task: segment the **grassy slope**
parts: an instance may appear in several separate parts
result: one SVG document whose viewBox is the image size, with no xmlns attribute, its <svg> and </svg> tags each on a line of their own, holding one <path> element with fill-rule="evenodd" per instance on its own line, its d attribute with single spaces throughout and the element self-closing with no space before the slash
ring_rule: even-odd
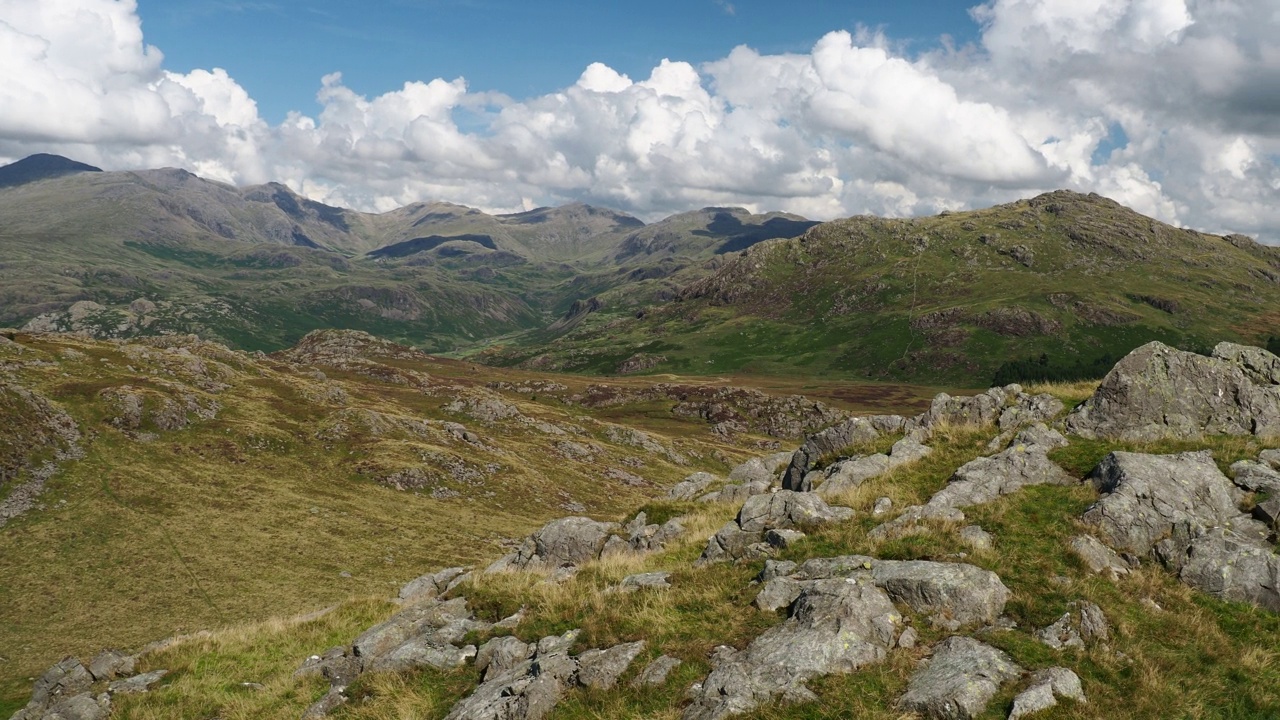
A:
<svg viewBox="0 0 1280 720">
<path fill-rule="evenodd" d="M 1102 198 L 1062 192 L 991 209 L 912 220 L 853 218 L 820 225 L 800 239 L 759 244 L 686 290 L 682 301 L 650 309 L 643 318 L 599 315 L 550 346 L 492 348 L 478 358 L 501 366 L 539 359 L 540 366 L 590 372 L 609 372 L 620 360 L 640 351 L 669 358 L 655 371 L 792 373 L 984 384 L 1003 361 L 1047 355 L 1056 366 L 1118 357 L 1152 338 L 1191 348 L 1226 339 L 1261 340 L 1280 320 L 1280 250 L 1167 227 Z"/>
<path fill-rule="evenodd" d="M 966 560 L 998 573 L 1014 594 L 1006 610 L 1019 629 L 986 637 L 1030 669 L 1064 664 L 1081 675 L 1089 704 L 1063 703 L 1044 718 L 1184 717 L 1209 718 L 1268 718 L 1280 712 L 1280 661 L 1274 649 L 1280 641 L 1280 617 L 1248 606 L 1218 601 L 1186 588 L 1157 568 L 1146 568 L 1117 583 L 1091 575 L 1067 548 L 1068 539 L 1082 529 L 1075 520 L 1096 495 L 1088 486 L 1029 488 L 966 514 L 997 537 L 994 551 L 974 552 L 960 541 L 956 527 L 937 524 L 906 538 L 881 542 L 866 539 L 874 498 L 889 495 L 898 507 L 923 500 L 945 484 L 954 467 L 985 452 L 986 434 L 954 430 L 935 443 L 937 451 L 924 461 L 869 481 L 840 500 L 858 511 L 855 521 L 819 531 L 784 553 L 787 560 L 859 552 L 887 558 L 945 558 L 966 552 Z M 714 646 L 726 643 L 741 647 L 783 616 L 754 610 L 751 580 L 761 565 L 692 567 L 707 537 L 737 510 L 734 506 L 652 503 L 645 507 L 651 518 L 688 514 L 691 533 L 660 554 L 591 564 L 573 580 L 559 585 L 541 583 L 537 572 L 490 576 L 459 589 L 483 617 L 494 620 L 525 605 L 530 616 L 515 632 L 525 641 L 581 626 L 579 649 L 644 638 L 649 646 L 617 688 L 609 691 L 573 691 L 550 717 L 568 720 L 591 718 L 678 718 L 682 692 L 710 669 L 706 657 Z M 150 695 L 125 700 L 117 717 L 147 720 L 169 717 L 292 718 L 325 689 L 319 681 L 295 682 L 288 676 L 303 656 L 349 641 L 373 618 L 385 617 L 393 608 L 355 600 L 324 619 L 241 629 L 183 643 L 148 660 L 148 666 L 177 670 L 169 684 Z M 914 650 L 893 650 L 886 662 L 852 674 L 821 679 L 811 684 L 821 702 L 762 708 L 745 719 L 898 718 L 892 707 L 928 644 L 946 637 L 916 618 L 925 644 Z M 352 692 L 363 701 L 338 714 L 348 719 L 439 718 L 478 681 L 474 669 L 363 677 Z M 1076 598 L 1099 603 L 1114 626 L 1111 644 L 1058 652 L 1039 644 L 1029 633 L 1056 620 Z M 1222 464 L 1257 453 L 1259 445 L 1250 439 L 1209 439 L 1205 441 L 1115 447 L 1159 453 L 1207 446 Z M 618 596 L 603 591 L 629 573 L 659 569 L 675 571 L 672 590 Z M 632 690 L 625 681 L 661 652 L 686 661 L 662 687 Z M 1085 474 L 1111 447 L 1104 443 L 1079 441 L 1053 457 L 1076 475 Z M 983 718 L 1004 718 L 1019 685 L 1004 689 Z M 1048 389 L 1078 402 L 1090 389 L 1081 385 Z M 235 687 L 241 681 L 262 682 L 267 690 L 249 694 Z M 1154 613 L 1142 605 L 1150 599 L 1164 609 Z"/>
<path fill-rule="evenodd" d="M 65 464 L 42 498 L 44 507 L 0 528 L 0 556 L 7 560 L 0 589 L 0 711 L 24 699 L 33 676 L 67 653 L 87 654 L 109 646 L 131 647 L 174 634 L 313 610 L 356 596 L 384 597 L 424 569 L 497 556 L 507 542 L 579 503 L 593 516 L 616 517 L 696 469 L 723 471 L 726 462 L 745 457 L 743 449 L 711 433 L 702 422 L 679 420 L 659 404 L 594 411 L 562 403 L 547 395 L 500 393 L 526 416 L 567 428 L 568 436 L 547 435 L 515 419 L 487 423 L 444 408 L 456 397 L 476 396 L 487 381 L 539 379 L 534 373 L 504 372 L 446 360 L 381 357 L 379 366 L 391 381 L 374 380 L 365 366 L 325 367 L 323 377 L 304 365 L 231 353 L 212 345 L 178 340 L 168 349 L 149 344 L 115 344 L 66 337 L 17 335 L 21 348 L 0 344 L 0 376 L 43 393 L 76 418 L 86 436 L 86 458 Z M 222 405 L 217 417 L 169 432 L 142 424 L 156 438 L 144 442 L 106 422 L 115 415 L 101 392 L 127 384 L 153 398 L 192 396 Z M 681 467 L 631 446 L 610 442 L 600 421 L 635 425 L 695 460 Z M 421 491 L 397 491 L 377 480 L 412 467 L 425 469 L 431 480 Z M 402 429 L 376 430 L 359 420 L 365 410 L 397 422 L 428 422 L 421 436 Z M 444 421 L 459 421 L 481 437 L 489 451 L 454 439 L 442 429 Z M 590 460 L 557 453 L 553 444 L 566 440 L 602 448 Z M 645 485 L 633 487 L 603 474 L 611 467 L 644 477 Z M 430 385 L 420 390 L 395 378 L 409 370 L 430 375 Z M 230 386 L 216 394 L 199 388 L 212 378 Z M 204 370 L 192 364 L 187 347 L 202 359 Z M 339 423 L 350 427 L 346 433 L 331 433 Z"/>
</svg>

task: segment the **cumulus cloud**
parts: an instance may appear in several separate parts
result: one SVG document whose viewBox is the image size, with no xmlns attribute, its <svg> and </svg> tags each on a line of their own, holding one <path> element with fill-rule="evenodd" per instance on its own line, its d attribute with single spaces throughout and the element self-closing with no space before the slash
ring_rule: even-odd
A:
<svg viewBox="0 0 1280 720">
<path fill-rule="evenodd" d="M 418 200 L 443 199 L 499 211 L 580 200 L 617 207 L 649 218 L 711 204 L 789 210 L 822 219 L 863 212 L 906 215 L 982 206 L 1060 187 L 1100 192 L 1163 220 L 1216 231 L 1239 231 L 1280 242 L 1280 40 L 1270 30 L 1280 18 L 1272 0 L 992 0 L 970 10 L 981 36 L 974 44 L 905 55 L 889 37 L 832 31 L 805 53 L 765 55 L 743 46 L 701 67 L 666 59 L 640 79 L 595 62 L 559 92 L 519 100 L 469 87 L 463 79 L 425 79 L 370 99 L 346 87 L 339 73 L 320 78 L 315 116 L 294 113 L 277 126 L 262 121 L 253 98 L 222 69 L 166 72 L 161 51 L 145 43 L 134 0 L 0 0 L 0 157 L 14 159 L 36 151 L 58 152 L 112 169 L 177 165 L 219 180 L 244 184 L 279 180 L 318 200 L 381 211 Z"/>
</svg>

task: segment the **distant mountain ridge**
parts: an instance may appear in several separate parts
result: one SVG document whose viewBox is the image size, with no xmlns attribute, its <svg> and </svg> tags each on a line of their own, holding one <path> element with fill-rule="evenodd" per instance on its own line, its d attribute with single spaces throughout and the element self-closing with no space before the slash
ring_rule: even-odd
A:
<svg viewBox="0 0 1280 720">
<path fill-rule="evenodd" d="M 36 326 L 108 337 L 192 331 L 242 348 L 272 350 L 292 344 L 310 330 L 337 327 L 363 329 L 440 352 L 500 335 L 548 329 L 575 303 L 626 287 L 638 290 L 610 296 L 628 306 L 673 296 L 681 285 L 707 271 L 717 248 L 798 232 L 806 221 L 790 216 L 780 226 L 775 215 L 754 216 L 742 209 L 710 209 L 648 225 L 629 214 L 579 203 L 499 216 L 445 202 L 416 203 L 379 215 L 334 207 L 302 197 L 279 182 L 239 188 L 174 168 L 106 173 L 57 156 L 35 156 L 0 170 L 13 184 L 0 189 L 0 324 L 22 325 L 39 318 Z M 660 253 L 627 253 L 643 232 L 661 233 L 668 248 Z"/>
</svg>

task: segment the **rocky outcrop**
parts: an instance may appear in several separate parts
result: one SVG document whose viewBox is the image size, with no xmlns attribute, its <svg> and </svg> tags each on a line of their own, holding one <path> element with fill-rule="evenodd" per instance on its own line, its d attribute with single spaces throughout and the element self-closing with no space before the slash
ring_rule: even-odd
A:
<svg viewBox="0 0 1280 720">
<path fill-rule="evenodd" d="M 1179 351 L 1154 341 L 1133 351 L 1112 369 L 1093 396 L 1066 418 L 1067 431 L 1083 437 L 1146 441 L 1169 437 L 1191 438 L 1209 434 L 1254 435 L 1270 439 L 1280 435 L 1280 358 L 1261 349 L 1220 342 L 1210 357 Z"/>
<path fill-rule="evenodd" d="M 1131 568 L 1114 550 L 1104 544 L 1095 537 L 1087 534 L 1074 537 L 1070 542 L 1070 548 L 1083 561 L 1090 571 L 1096 574 L 1105 574 L 1114 580 L 1129 573 Z"/>
<path fill-rule="evenodd" d="M 1209 452 L 1205 451 L 1171 455 L 1150 455 L 1116 452 L 1106 457 L 1091 476 L 1104 496 L 1085 513 L 1082 520 L 1095 526 L 1100 537 L 1117 550 L 1136 558 L 1151 556 L 1192 587 L 1224 599 L 1249 603 L 1280 612 L 1280 558 L 1269 541 L 1271 528 L 1237 509 L 1243 494 L 1219 470 Z"/>
<path fill-rule="evenodd" d="M 697 472 L 688 476 L 670 489 L 667 494 L 668 499 L 679 501 L 691 501 L 703 493 L 713 484 L 719 481 L 718 477 L 710 473 L 704 472 Z"/>
<path fill-rule="evenodd" d="M 815 558 L 797 566 L 768 563 L 761 578 L 763 585 L 754 604 L 763 610 L 770 611 L 789 605 L 812 583 L 823 580 L 840 579 L 871 583 L 887 592 L 891 599 L 926 617 L 935 625 L 953 630 L 963 626 L 992 624 L 999 618 L 1011 594 L 995 573 L 968 564 L 925 561 L 905 561 L 881 560 L 865 556 L 840 556 L 831 558 Z"/>
<path fill-rule="evenodd" d="M 570 517 L 554 520 L 528 537 L 517 550 L 501 558 L 486 568 L 485 573 L 522 569 L 541 570 L 572 569 L 583 563 L 619 552 L 647 552 L 661 549 L 668 542 L 682 534 L 685 530 L 678 517 L 661 525 L 648 523 L 645 513 L 641 512 L 623 528 L 616 523 L 595 521 L 585 517 Z"/>
<path fill-rule="evenodd" d="M 787 466 L 791 459 L 792 453 L 783 452 L 763 457 L 753 458 L 732 468 L 728 477 L 730 482 L 742 484 L 754 482 L 762 482 L 772 485 L 778 481 L 779 473 Z"/>
<path fill-rule="evenodd" d="M 906 693 L 899 700 L 899 708 L 905 711 L 918 713 L 926 718 L 941 720 L 968 720 L 980 716 L 1002 685 L 1021 676 L 1023 671 L 1007 654 L 972 638 L 953 636 L 936 645 L 932 658 L 913 674 Z"/>
<path fill-rule="evenodd" d="M 1171 455 L 1151 455 L 1116 451 L 1108 455 L 1091 474 L 1090 479 L 1104 496 L 1084 513 L 1083 520 L 1096 528 L 1101 539 L 1115 549 L 1137 556 L 1147 555 L 1158 542 L 1172 534 L 1175 526 L 1186 525 L 1195 536 L 1208 529 L 1247 519 L 1237 507 L 1243 495 L 1221 472 L 1208 451 Z"/>
<path fill-rule="evenodd" d="M 144 693 L 166 676 L 168 671 L 161 669 L 142 674 L 134 674 L 138 658 L 115 651 L 105 651 L 94 658 L 87 669 L 77 658 L 68 657 L 51 667 L 34 682 L 31 699 L 25 707 L 12 716 L 11 720 L 107 720 L 111 711 L 111 700 L 115 695 Z"/>
<path fill-rule="evenodd" d="M 882 661 L 896 640 L 902 619 L 885 591 L 868 582 L 823 579 L 808 586 L 792 604 L 789 619 L 759 636 L 744 651 L 722 646 L 717 649 L 712 659 L 713 670 L 703 682 L 690 690 L 691 704 L 684 710 L 683 720 L 715 720 L 743 713 L 776 699 L 793 702 L 817 700 L 816 696 L 804 686 L 807 681 L 823 675 L 851 672 L 869 664 Z"/>
<path fill-rule="evenodd" d="M 399 592 L 399 599 L 404 602 L 411 602 L 434 599 L 444 594 L 469 578 L 471 568 L 463 567 L 454 567 L 421 576 L 404 585 Z"/>
<path fill-rule="evenodd" d="M 570 689 L 577 687 L 612 688 L 645 646 L 641 641 L 599 650 L 589 650 L 574 658 L 568 652 L 580 632 L 575 630 L 560 636 L 547 637 L 534 644 L 526 644 L 512 637 L 495 638 L 481 648 L 477 660 L 477 668 L 483 672 L 482 682 L 471 694 L 453 706 L 445 720 L 538 720 L 546 716 Z"/>
<path fill-rule="evenodd" d="M 818 461 L 827 456 L 834 455 L 855 444 L 875 440 L 885 433 L 902 432 L 907 425 L 907 420 L 899 416 L 873 416 L 852 418 L 809 436 L 801 447 L 794 452 L 783 477 L 782 486 L 785 490 L 806 491 L 812 489 L 804 480 Z"/>
<path fill-rule="evenodd" d="M 1048 458 L 1047 451 L 1065 444 L 1066 440 L 1058 433 L 1040 424 L 1020 431 L 1007 449 L 993 456 L 977 458 L 956 470 L 945 487 L 933 495 L 924 506 L 908 506 L 898 517 L 872 529 L 868 536 L 875 538 L 887 538 L 910 532 L 923 520 L 963 522 L 965 517 L 961 508 L 988 503 L 1027 486 L 1043 484 L 1070 485 L 1077 481 Z"/>
<path fill-rule="evenodd" d="M 820 473 L 812 472 L 806 477 L 803 485 L 811 487 L 818 482 L 817 491 L 820 495 L 830 498 L 857 487 L 867 480 L 884 474 L 897 467 L 920 460 L 932 453 L 932 449 L 922 444 L 912 437 L 905 437 L 894 444 L 888 454 L 876 454 L 843 460 L 833 464 Z"/>
<path fill-rule="evenodd" d="M 801 530 L 828 523 L 848 520 L 854 513 L 850 508 L 828 506 L 821 498 L 809 493 L 800 493 L 783 490 L 776 493 L 751 497 L 746 501 L 735 519 L 720 529 L 710 540 L 698 562 L 702 563 L 760 557 L 771 553 L 771 546 L 763 540 L 768 530 Z"/>
<path fill-rule="evenodd" d="M 81 435 L 79 427 L 73 418 L 41 394 L 16 383 L 0 381 L 0 498 L 0 527 L 34 507 L 47 482 L 57 471 L 59 462 L 80 457 L 83 452 L 80 446 Z"/>
<path fill-rule="evenodd" d="M 1110 625 L 1100 607 L 1089 601 L 1078 601 L 1070 604 L 1068 611 L 1052 624 L 1037 631 L 1035 635 L 1038 640 L 1052 648 L 1059 650 L 1067 648 L 1083 648 L 1096 642 L 1106 642 L 1110 637 Z"/>
<path fill-rule="evenodd" d="M 1008 720 L 1017 720 L 1049 709 L 1056 706 L 1059 698 L 1067 698 L 1079 703 L 1087 703 L 1080 679 L 1073 671 L 1062 667 L 1055 667 L 1035 672 L 1028 688 L 1016 696 Z"/>
</svg>

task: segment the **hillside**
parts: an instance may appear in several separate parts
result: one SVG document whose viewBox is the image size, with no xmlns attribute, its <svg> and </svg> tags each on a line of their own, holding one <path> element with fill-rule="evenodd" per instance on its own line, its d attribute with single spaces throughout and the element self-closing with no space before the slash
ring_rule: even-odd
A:
<svg viewBox="0 0 1280 720">
<path fill-rule="evenodd" d="M 1223 338 L 1264 342 L 1280 323 L 1280 251 L 1240 236 L 1219 237 L 1167 226 L 1100 197 L 1061 191 L 989 209 L 908 220 L 856 217 L 817 225 L 798 239 L 762 242 L 733 257 L 711 274 L 685 284 L 673 301 L 625 315 L 602 313 L 546 345 L 503 344 L 477 357 L 487 363 L 587 372 L 611 372 L 630 357 L 662 358 L 647 365 L 651 372 L 817 374 L 899 380 L 931 378 L 973 384 L 988 382 L 1009 362 L 1001 376 L 1098 377 L 1119 357 L 1152 338 L 1185 348 L 1204 348 Z"/>
<path fill-rule="evenodd" d="M 6 558 L 0 610 L 0 718 L 25 701 L 32 677 L 68 653 L 88 653 L 104 647 L 134 647 L 166 636 L 319 609 L 353 597 L 382 596 L 431 565 L 473 562 L 500 553 L 543 521 L 569 512 L 617 516 L 696 470 L 714 471 L 867 408 L 918 409 L 930 390 L 903 387 L 896 396 L 871 387 L 858 402 L 860 387 L 841 383 L 808 389 L 824 402 L 707 382 L 608 382 L 503 371 L 442 359 L 357 332 L 321 332 L 274 356 L 242 353 L 185 335 L 114 342 L 6 331 L 0 338 L 0 556 Z"/>
<path fill-rule="evenodd" d="M 701 277 L 716 247 L 802 231 L 803 221 L 718 210 L 698 222 L 658 223 L 673 249 L 659 256 L 615 257 L 646 226 L 638 218 L 581 204 L 498 216 L 445 202 L 419 203 L 382 214 L 363 213 L 313 202 L 276 183 L 239 189 L 176 169 L 102 173 L 65 158 L 39 155 L 0 169 L 0 259 L 0 323 L 85 333 L 99 337 L 129 337 L 191 332 L 242 349 L 276 350 L 292 344 L 312 329 L 358 328 L 434 351 L 452 350 L 492 338 L 548 328 L 577 302 L 618 289 L 616 300 L 670 295 L 677 284 L 660 280 L 682 270 L 686 278 Z M 727 223 L 714 220 L 727 212 L 737 220 Z"/>
<path fill-rule="evenodd" d="M 341 587 L 363 590 L 366 573 L 413 580 L 369 584 L 366 594 L 327 608 L 324 596 L 277 605 L 280 617 L 101 655 L 85 644 L 42 676 L 23 720 L 75 707 L 84 719 L 169 717 L 504 720 L 654 718 L 691 720 L 831 718 L 1262 718 L 1280 714 L 1280 669 L 1272 649 L 1280 638 L 1280 596 L 1273 581 L 1280 563 L 1274 544 L 1280 482 L 1280 358 L 1255 348 L 1219 343 L 1208 358 L 1151 342 L 1120 361 L 1100 384 L 994 388 L 975 396 L 938 395 L 920 414 L 853 416 L 806 435 L 794 453 L 720 447 L 736 456 L 674 484 L 663 480 L 635 493 L 649 499 L 576 509 L 489 553 L 467 545 L 454 564 L 443 558 L 411 568 L 410 533 L 434 531 L 441 523 L 365 525 L 358 534 L 331 538 L 321 575 L 346 565 L 332 555 L 374 553 Z M 373 355 L 384 369 L 415 360 L 411 351 L 348 334 L 316 336 L 274 361 L 350 362 Z M 281 528 L 301 539 L 314 525 L 349 522 L 329 497 Z M 37 536 L 49 516 L 69 513 L 87 501 L 73 497 L 19 521 L 19 537 Z M 703 448 L 697 432 L 679 439 L 653 429 L 652 439 L 684 453 Z M 46 364 L 59 338 L 17 338 Z M 79 560 L 73 526 L 63 525 L 59 561 Z M 233 574 L 261 564 L 275 546 L 259 544 Z M 547 388 L 530 377 L 501 392 L 529 393 Z M 381 489 L 362 486 L 359 503 L 374 503 Z M 611 393 L 577 393 L 614 408 Z M 313 557 L 304 551 L 286 559 L 307 569 Z M 264 450 L 245 447 L 251 471 Z M 127 482 L 118 476 L 102 486 L 106 494 Z M 162 443 L 184 444 L 183 430 Z"/>
</svg>

